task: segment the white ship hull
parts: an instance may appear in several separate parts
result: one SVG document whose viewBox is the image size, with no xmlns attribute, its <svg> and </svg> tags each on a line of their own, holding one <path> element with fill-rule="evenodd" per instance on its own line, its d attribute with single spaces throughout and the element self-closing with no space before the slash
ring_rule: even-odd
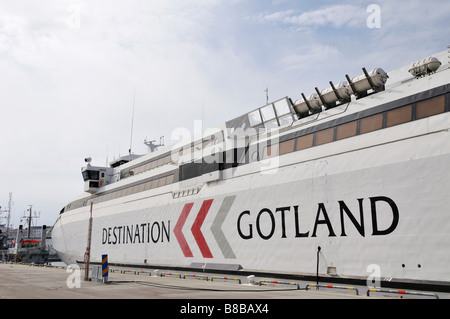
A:
<svg viewBox="0 0 450 319">
<path fill-rule="evenodd" d="M 101 254 L 108 254 L 109 263 L 176 267 L 188 267 L 194 264 L 211 264 L 223 269 L 237 267 L 244 270 L 305 275 L 315 275 L 319 255 L 319 275 L 363 279 L 375 274 L 383 280 L 450 285 L 450 255 L 447 250 L 450 245 L 450 113 L 447 100 L 444 112 L 390 127 L 275 157 L 277 163 L 270 169 L 261 162 L 226 169 L 219 180 L 206 183 L 199 177 L 190 181 L 191 189 L 185 181 L 94 204 L 91 249 L 91 261 L 101 262 Z M 61 213 L 53 228 L 54 248 L 66 264 L 84 260 L 88 235 L 89 205 Z M 448 85 L 443 94 L 449 100 Z"/>
</svg>

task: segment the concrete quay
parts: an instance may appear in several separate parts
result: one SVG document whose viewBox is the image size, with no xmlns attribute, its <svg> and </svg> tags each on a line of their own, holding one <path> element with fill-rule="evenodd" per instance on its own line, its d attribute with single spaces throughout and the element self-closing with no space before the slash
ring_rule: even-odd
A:
<svg viewBox="0 0 450 319">
<path fill-rule="evenodd" d="M 110 267 L 108 284 L 96 281 L 84 281 L 85 269 L 77 271 L 70 270 L 65 267 L 41 266 L 22 264 L 0 263 L 0 299 L 191 299 L 245 299 L 249 300 L 256 299 L 364 299 L 391 298 L 422 298 L 433 299 L 433 296 L 382 294 L 372 293 L 367 297 L 367 287 L 350 287 L 342 289 L 326 289 L 325 282 L 319 290 L 311 285 L 310 289 L 305 289 L 308 283 L 300 282 L 291 283 L 286 281 L 268 278 L 254 278 L 259 284 L 262 280 L 263 285 L 249 285 L 247 277 L 241 276 L 239 283 L 230 276 L 224 280 L 223 276 L 215 274 L 172 272 L 161 270 L 162 275 L 155 276 L 155 270 L 145 269 L 130 269 Z M 440 294 L 438 298 L 449 298 L 449 294 Z M 206 276 L 210 280 L 203 280 Z"/>
<path fill-rule="evenodd" d="M 169 276 L 157 277 L 144 273 L 136 275 L 134 271 L 119 271 L 109 272 L 109 284 L 93 281 L 84 281 L 84 270 L 80 270 L 78 280 L 76 272 L 67 270 L 63 267 L 56 267 L 34 266 L 23 264 L 7 264 L 0 264 L 0 299 L 7 299 L 139 299 L 143 298 L 148 299 L 291 299 L 365 298 L 365 296 L 357 296 L 353 293 L 309 290 L 299 290 L 287 286 L 263 285 L 250 285 L 246 282 L 241 284 L 223 281 L 200 280 L 193 277 L 186 279 L 181 279 L 176 276 Z"/>
</svg>

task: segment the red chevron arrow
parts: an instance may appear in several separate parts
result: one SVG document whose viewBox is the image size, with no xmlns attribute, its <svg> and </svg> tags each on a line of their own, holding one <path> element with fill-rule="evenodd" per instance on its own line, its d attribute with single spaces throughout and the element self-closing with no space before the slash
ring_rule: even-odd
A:
<svg viewBox="0 0 450 319">
<path fill-rule="evenodd" d="M 197 243 L 204 258 L 214 258 L 210 250 L 200 229 L 208 212 L 213 201 L 213 199 L 209 200 L 205 200 L 202 205 L 196 218 L 192 226 L 191 231 Z"/>
<path fill-rule="evenodd" d="M 187 218 L 191 210 L 194 203 L 188 203 L 184 205 L 184 206 L 180 216 L 177 222 L 173 231 L 185 257 L 193 257 L 192 251 L 190 249 L 182 232 L 182 229 Z"/>
</svg>

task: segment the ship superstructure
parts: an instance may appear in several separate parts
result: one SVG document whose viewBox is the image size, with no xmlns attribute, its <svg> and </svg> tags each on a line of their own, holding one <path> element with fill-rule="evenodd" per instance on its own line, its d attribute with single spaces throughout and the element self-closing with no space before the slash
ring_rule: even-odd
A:
<svg viewBox="0 0 450 319">
<path fill-rule="evenodd" d="M 53 229 L 53 247 L 67 264 L 82 261 L 85 251 L 91 205 L 93 210 L 91 260 L 100 260 L 102 254 L 108 254 L 110 263 L 163 266 L 202 267 L 206 269 L 249 270 L 311 275 L 316 272 L 317 256 L 321 259 L 319 270 L 320 275 L 347 278 L 366 278 L 375 264 L 380 277 L 395 281 L 438 284 L 448 286 L 450 255 L 446 252 L 450 242 L 449 196 L 450 178 L 450 73 L 446 51 L 388 73 L 379 67 L 368 72 L 364 67 L 360 75 L 347 80 L 323 90 L 314 87 L 312 94 L 294 101 L 287 97 L 275 101 L 169 147 L 149 147 L 149 153 L 143 156 L 129 155 L 116 160 L 108 167 L 91 166 L 89 157 L 82 171 L 85 192 L 62 209 Z"/>
</svg>

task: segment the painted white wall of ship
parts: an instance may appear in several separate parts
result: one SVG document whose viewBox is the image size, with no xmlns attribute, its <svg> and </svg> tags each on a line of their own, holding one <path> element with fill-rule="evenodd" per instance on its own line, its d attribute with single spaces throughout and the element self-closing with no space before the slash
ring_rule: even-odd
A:
<svg viewBox="0 0 450 319">
<path fill-rule="evenodd" d="M 338 276 L 367 277 L 369 264 L 379 265 L 381 278 L 416 280 L 449 281 L 450 245 L 450 112 L 276 157 L 272 163 L 275 170 L 267 170 L 267 163 L 248 164 L 224 171 L 221 180 L 205 183 L 200 176 L 196 181 L 173 184 L 94 205 L 91 260 L 99 262 L 102 254 L 108 254 L 110 263 L 186 266 L 196 263 L 240 264 L 244 269 L 307 274 L 315 274 L 317 247 L 321 246 L 319 274 L 326 274 L 329 267 L 335 267 Z M 295 122 L 292 126 L 307 127 L 326 121 L 327 117 L 345 115 L 448 83 L 448 70 L 421 79 L 402 82 L 389 72 L 390 79 L 394 84 L 383 92 L 351 103 Z M 87 206 L 62 213 L 54 225 L 53 234 L 54 247 L 67 264 L 83 260 L 87 244 L 89 210 Z M 371 199 L 382 196 L 390 198 L 398 209 L 398 224 L 390 234 L 373 236 Z M 200 229 L 205 241 L 202 246 L 204 254 L 206 244 L 211 255 L 205 258 L 191 230 L 203 202 L 213 200 Z M 173 231 L 187 202 L 194 203 L 181 231 L 193 257 L 187 257 Z M 385 202 L 379 200 L 376 204 L 378 230 L 386 229 L 393 223 L 393 209 Z M 342 236 L 340 209 L 339 201 L 344 202 L 356 220 L 360 223 L 360 202 L 362 203 L 364 222 L 364 237 L 345 214 L 344 221 L 346 236 Z M 133 226 L 133 231 L 140 224 L 138 236 L 145 242 L 123 243 L 117 241 L 118 227 Z M 188 185 L 201 187 L 198 194 L 173 198 L 172 193 Z M 151 176 L 154 172 L 149 171 L 107 186 L 105 190 Z M 221 217 L 217 217 L 225 199 L 236 196 Z M 322 210 L 325 209 L 335 236 L 331 236 Z M 157 174 L 176 168 L 173 163 L 158 169 Z M 169 241 L 162 229 L 162 223 L 169 229 Z M 267 239 L 261 238 L 257 228 L 259 214 L 259 232 Z M 299 233 L 309 234 L 305 237 L 295 237 Z M 311 236 L 316 225 L 316 237 Z M 283 213 L 276 208 L 286 207 Z M 268 208 L 273 215 L 273 224 L 269 213 Z M 218 228 L 224 233 L 219 237 Z M 402 68 L 400 74 L 407 72 Z"/>
<path fill-rule="evenodd" d="M 188 266 L 193 262 L 239 264 L 246 269 L 315 274 L 317 247 L 321 247 L 319 272 L 325 275 L 329 266 L 335 267 L 339 276 L 368 276 L 367 269 L 368 264 L 379 264 L 382 277 L 402 278 L 420 280 L 448 280 L 450 257 L 448 250 L 450 243 L 449 193 L 450 187 L 450 113 L 443 114 L 293 153 L 279 157 L 279 166 L 276 173 L 260 172 L 260 165 L 246 165 L 224 172 L 224 178 L 232 174 L 235 178 L 204 185 L 199 194 L 173 199 L 171 189 L 179 189 L 177 184 L 129 196 L 125 198 L 93 205 L 92 260 L 99 261 L 102 254 L 108 254 L 110 263 L 117 263 Z M 54 226 L 54 248 L 62 254 L 67 264 L 82 260 L 87 242 L 89 206 L 64 213 Z M 138 225 L 163 221 L 170 229 L 170 241 L 155 229 L 153 235 L 156 241 L 114 244 L 105 243 L 105 229 L 110 228 L 109 242 L 113 242 L 112 227 Z M 398 225 L 391 234 L 372 236 L 372 226 L 370 197 L 384 196 L 394 200 L 399 212 Z M 236 197 L 224 220 L 221 229 L 236 258 L 225 258 L 211 230 L 211 226 L 225 197 L 232 195 Z M 201 228 L 202 233 L 213 258 L 204 258 L 192 233 L 191 228 L 204 200 L 214 199 Z M 339 201 L 344 201 L 359 222 L 359 202 L 362 198 L 365 233 L 363 238 L 349 219 L 345 217 L 345 236 L 341 236 Z M 185 204 L 194 203 L 182 230 L 193 257 L 185 257 L 173 231 Z M 264 207 L 273 213 L 275 223 L 273 235 L 268 239 L 261 238 L 256 228 L 257 216 Z M 392 224 L 392 208 L 381 201 L 377 203 L 378 228 L 382 230 Z M 316 237 L 311 237 L 318 212 L 319 203 L 323 203 L 336 236 L 331 238 L 327 224 L 317 224 Z M 265 212 L 260 215 L 260 232 L 268 238 L 272 225 L 269 213 Z M 249 235 L 252 226 L 252 239 L 243 239 L 238 232 L 238 216 L 245 211 L 250 211 L 241 217 L 239 228 L 244 235 Z M 280 207 L 290 207 L 285 213 L 284 239 L 281 213 L 275 210 Z M 295 237 L 297 232 L 309 233 L 308 237 Z M 294 206 L 298 206 L 298 223 L 295 219 Z M 320 211 L 318 220 L 325 220 L 324 214 Z"/>
</svg>

